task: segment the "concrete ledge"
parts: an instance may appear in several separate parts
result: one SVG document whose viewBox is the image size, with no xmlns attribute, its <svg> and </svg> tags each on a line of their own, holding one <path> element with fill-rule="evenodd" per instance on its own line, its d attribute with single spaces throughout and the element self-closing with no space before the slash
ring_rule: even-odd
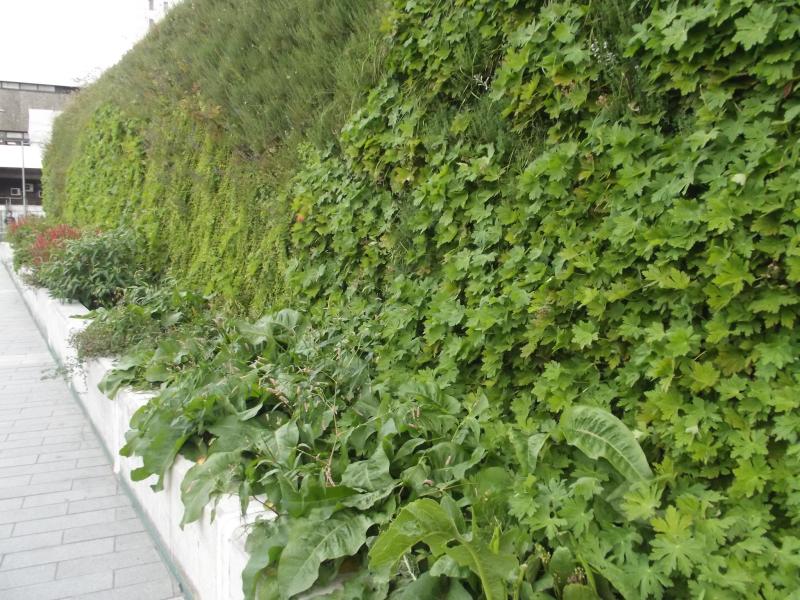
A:
<svg viewBox="0 0 800 600">
<path fill-rule="evenodd" d="M 259 515 L 268 514 L 260 503 L 252 500 L 245 516 L 241 515 L 238 496 L 225 496 L 218 504 L 213 523 L 207 510 L 200 521 L 188 525 L 182 530 L 179 526 L 183 513 L 183 505 L 180 496 L 180 482 L 193 463 L 179 456 L 165 479 L 164 491 L 155 493 L 150 487 L 156 477 L 136 483 L 130 479 L 130 472 L 142 465 L 139 457 L 127 458 L 119 455 L 119 450 L 124 444 L 131 416 L 154 395 L 124 390 L 112 401 L 97 389 L 97 385 L 114 364 L 111 359 L 97 359 L 71 371 L 70 376 L 72 387 L 114 461 L 114 470 L 124 482 L 160 540 L 165 551 L 193 589 L 194 597 L 200 600 L 242 600 L 241 574 L 249 557 L 244 548 L 248 525 Z M 13 253 L 7 243 L 1 243 L 0 257 L 17 285 L 30 311 L 40 327 L 54 353 L 62 365 L 76 365 L 76 354 L 70 343 L 71 335 L 85 327 L 88 321 L 80 318 L 90 312 L 82 305 L 54 300 L 46 290 L 27 286 L 14 271 L 11 264 Z"/>
</svg>

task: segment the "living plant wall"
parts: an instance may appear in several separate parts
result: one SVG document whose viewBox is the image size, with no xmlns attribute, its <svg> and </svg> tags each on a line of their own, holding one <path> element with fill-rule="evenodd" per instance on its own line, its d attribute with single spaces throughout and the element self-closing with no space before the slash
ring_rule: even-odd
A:
<svg viewBox="0 0 800 600">
<path fill-rule="evenodd" d="M 246 581 L 250 593 L 286 597 L 305 591 L 320 578 L 350 577 L 352 597 L 786 598 L 800 587 L 800 478 L 798 377 L 799 247 L 800 8 L 792 1 L 555 2 L 399 0 L 374 6 L 382 21 L 380 38 L 372 10 L 344 12 L 338 33 L 289 34 L 302 58 L 318 56 L 305 75 L 325 73 L 313 89 L 293 87 L 292 78 L 253 86 L 254 70 L 237 62 L 248 45 L 227 42 L 196 63 L 180 59 L 195 52 L 185 39 L 158 32 L 120 66 L 144 75 L 155 56 L 172 56 L 175 72 L 163 97 L 149 81 L 124 93 L 112 76 L 88 91 L 58 123 L 59 135 L 81 130 L 75 141 L 55 142 L 47 157 L 48 207 L 72 222 L 100 224 L 126 220 L 147 234 L 154 260 L 185 281 L 221 291 L 239 311 L 275 311 L 256 328 L 238 332 L 260 348 L 246 365 L 276 365 L 253 389 L 236 387 L 239 414 L 253 419 L 236 439 L 256 439 L 255 427 L 272 431 L 269 442 L 231 450 L 231 436 L 191 476 L 208 501 L 209 489 L 267 490 L 280 519 L 255 529 Z M 148 443 L 182 419 L 193 424 L 174 439 L 231 435 L 231 421 L 203 422 L 191 397 L 172 386 L 135 421 L 130 451 L 147 455 L 145 473 L 162 473 L 169 463 Z M 189 26 L 192 13 L 215 2 L 186 4 L 162 32 Z M 197 30 L 229 41 L 239 36 L 220 12 L 225 31 L 200 18 Z M 271 30 L 247 24 L 252 48 L 271 48 Z M 256 144 L 247 135 L 276 122 L 281 128 Z M 332 48 L 350 65 L 343 76 L 330 61 Z M 210 470 L 242 464 L 236 475 L 222 480 Z M 283 56 L 263 51 L 261 64 L 280 65 Z M 288 15 L 317 14 L 274 2 Z M 313 549 L 301 545 L 328 531 Z M 325 369 L 307 362 L 324 354 Z"/>
<path fill-rule="evenodd" d="M 190 284 L 220 292 L 241 311 L 263 309 L 281 288 L 280 269 L 262 269 L 263 264 L 278 266 L 285 260 L 285 235 L 291 220 L 288 203 L 278 198 L 284 182 L 298 169 L 300 147 L 305 144 L 324 149 L 336 143 L 336 134 L 378 76 L 384 53 L 378 6 L 371 0 L 240 0 L 223 2 L 188 0 L 181 4 L 118 64 L 93 85 L 84 89 L 56 123 L 43 175 L 48 215 L 71 222 L 106 227 L 129 224 L 146 237 L 154 268 L 172 269 Z"/>
</svg>

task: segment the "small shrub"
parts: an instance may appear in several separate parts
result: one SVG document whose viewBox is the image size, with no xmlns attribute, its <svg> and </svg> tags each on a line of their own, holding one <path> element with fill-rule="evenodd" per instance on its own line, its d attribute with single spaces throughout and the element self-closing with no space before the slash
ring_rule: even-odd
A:
<svg viewBox="0 0 800 600">
<path fill-rule="evenodd" d="M 111 231 L 86 235 L 81 238 L 67 241 L 64 245 L 63 251 L 49 262 L 42 265 L 38 273 L 39 282 L 50 291 L 55 298 L 77 300 L 89 308 L 110 307 L 120 300 L 126 288 L 147 279 L 141 264 L 141 258 L 135 233 L 124 229 L 117 229 Z"/>
<path fill-rule="evenodd" d="M 49 227 L 49 222 L 42 217 L 28 216 L 17 221 L 9 226 L 8 230 L 5 237 L 14 250 L 14 268 L 18 269 L 23 266 L 28 266 L 32 264 L 32 249 L 37 237 Z"/>
<path fill-rule="evenodd" d="M 62 250 L 66 240 L 81 238 L 81 231 L 78 229 L 65 224 L 60 224 L 49 228 L 39 233 L 36 237 L 30 249 L 30 266 L 37 267 L 49 262 Z"/>
</svg>

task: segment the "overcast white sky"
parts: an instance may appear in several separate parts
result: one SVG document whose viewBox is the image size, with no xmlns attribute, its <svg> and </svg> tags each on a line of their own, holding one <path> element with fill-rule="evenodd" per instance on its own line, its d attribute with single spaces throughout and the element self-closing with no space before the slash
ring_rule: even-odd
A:
<svg viewBox="0 0 800 600">
<path fill-rule="evenodd" d="M 0 0 L 0 80 L 67 85 L 85 82 L 87 77 L 96 78 L 97 74 L 115 63 L 147 32 L 148 0 Z"/>
</svg>

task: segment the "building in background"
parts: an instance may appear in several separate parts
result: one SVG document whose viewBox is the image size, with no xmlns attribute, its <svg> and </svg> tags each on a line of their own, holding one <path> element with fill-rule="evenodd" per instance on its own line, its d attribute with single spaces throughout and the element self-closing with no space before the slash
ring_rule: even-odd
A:
<svg viewBox="0 0 800 600">
<path fill-rule="evenodd" d="M 24 214 L 26 204 L 29 212 L 41 212 L 41 182 L 43 149 L 49 139 L 54 119 L 61 111 L 77 88 L 45 84 L 4 81 L 0 81 L 0 206 L 4 220 L 9 212 L 16 217 Z"/>
<path fill-rule="evenodd" d="M 165 16 L 171 7 L 179 2 L 179 0 L 145 0 L 148 4 L 148 12 L 147 17 L 149 26 L 152 26 Z"/>
</svg>

